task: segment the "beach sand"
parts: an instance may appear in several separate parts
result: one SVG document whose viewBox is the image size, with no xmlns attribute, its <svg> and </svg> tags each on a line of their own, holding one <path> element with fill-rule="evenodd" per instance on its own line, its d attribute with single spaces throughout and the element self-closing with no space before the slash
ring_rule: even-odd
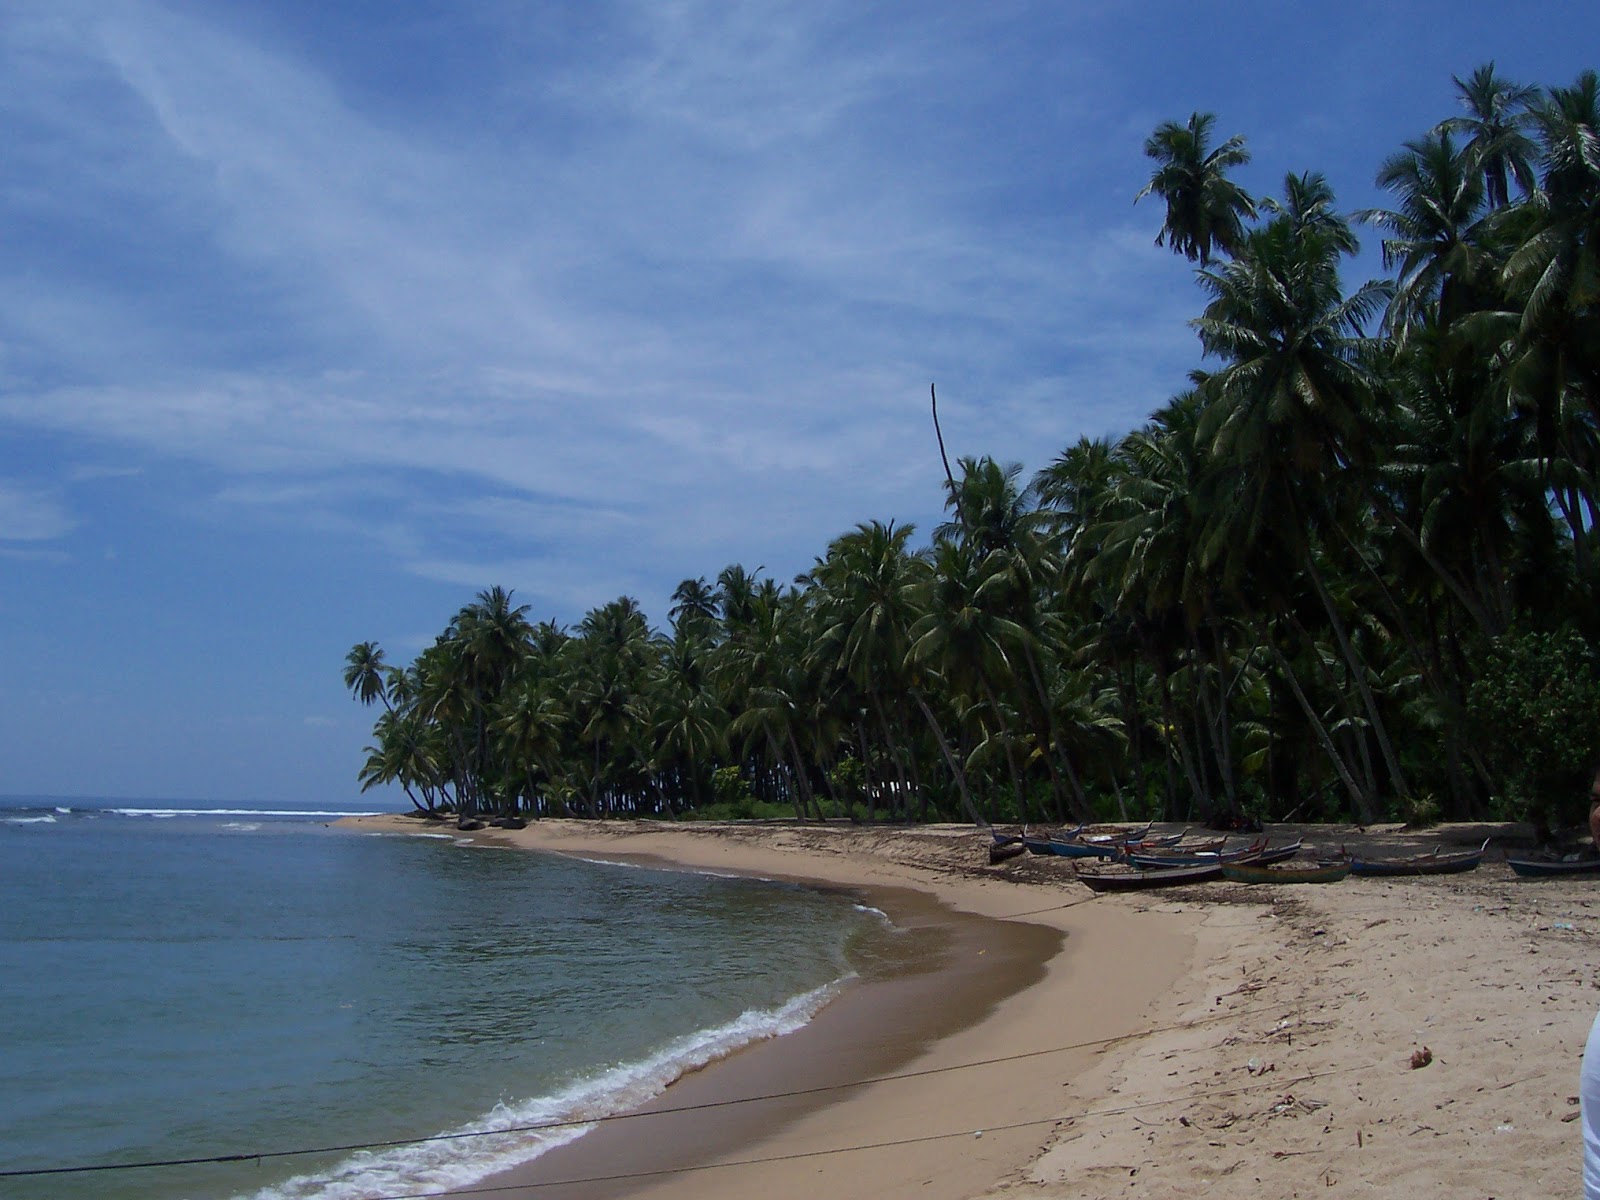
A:
<svg viewBox="0 0 1600 1200">
<path fill-rule="evenodd" d="M 650 1107 L 660 1112 L 611 1123 L 522 1169 L 478 1185 L 496 1196 L 805 1198 L 1176 1197 L 1217 1185 L 1237 1196 L 1544 1196 L 1580 1193 L 1576 1074 L 1599 997 L 1600 882 L 1515 880 L 1496 854 L 1473 874 L 1297 887 L 1212 883 L 1169 891 L 1094 898 L 1062 860 L 1025 857 L 985 866 L 986 836 L 965 826 L 908 829 L 551 821 L 472 837 L 527 848 L 802 880 L 855 890 L 922 941 L 910 967 L 854 988 L 799 1033 L 756 1045 L 675 1084 Z M 1392 855 L 1477 840 L 1501 828 L 1448 827 L 1424 833 L 1274 826 L 1273 836 Z M 415 820 L 376 817 L 369 826 L 418 830 Z M 779 1100 L 738 1101 L 811 1089 Z"/>
</svg>

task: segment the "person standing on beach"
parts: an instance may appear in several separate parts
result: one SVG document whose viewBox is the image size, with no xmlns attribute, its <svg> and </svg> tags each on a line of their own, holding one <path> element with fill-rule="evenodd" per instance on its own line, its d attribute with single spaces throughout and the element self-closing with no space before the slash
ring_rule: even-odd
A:
<svg viewBox="0 0 1600 1200">
<path fill-rule="evenodd" d="M 1583 1167 L 1583 1192 L 1585 1200 L 1600 1200 L 1600 1014 L 1597 1014 L 1586 1044 L 1580 1079 L 1580 1108 L 1584 1144 Z M 1600 848 L 1600 764 L 1597 764 L 1591 786 L 1589 802 L 1589 826 L 1597 847 Z"/>
</svg>

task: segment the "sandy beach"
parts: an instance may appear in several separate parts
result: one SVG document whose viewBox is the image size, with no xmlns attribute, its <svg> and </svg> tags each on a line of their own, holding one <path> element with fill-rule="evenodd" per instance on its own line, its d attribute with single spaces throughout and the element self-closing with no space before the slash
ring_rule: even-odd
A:
<svg viewBox="0 0 1600 1200">
<path fill-rule="evenodd" d="M 987 836 L 964 826 L 906 829 L 553 821 L 471 837 L 523 848 L 785 878 L 850 889 L 888 913 L 920 947 L 901 968 L 854 988 L 799 1033 L 757 1045 L 675 1084 L 650 1107 L 469 1193 L 505 1196 L 784 1197 L 1178 1197 L 1215 1184 L 1241 1196 L 1543 1196 L 1579 1193 L 1577 1075 L 1586 1032 L 1600 1000 L 1598 884 L 1515 880 L 1496 852 L 1473 874 L 1293 887 L 1215 883 L 1151 893 L 1094 897 L 1061 860 L 1026 857 L 986 866 Z M 1272 836 L 1393 855 L 1512 832 L 1495 827 L 1447 827 L 1421 832 L 1274 826 Z M 419 830 L 412 819 L 372 818 L 368 827 Z"/>
</svg>

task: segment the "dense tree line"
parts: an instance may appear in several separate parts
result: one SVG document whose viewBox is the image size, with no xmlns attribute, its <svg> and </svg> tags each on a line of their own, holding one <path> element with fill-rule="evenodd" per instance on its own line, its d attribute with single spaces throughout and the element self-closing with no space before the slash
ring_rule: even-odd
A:
<svg viewBox="0 0 1600 1200">
<path fill-rule="evenodd" d="M 916 547 L 912 527 L 868 520 L 836 538 L 803 576 L 785 585 L 738 566 L 680 583 L 663 632 L 626 596 L 591 611 L 574 630 L 536 623 L 499 587 L 481 593 L 410 666 L 391 666 L 371 642 L 351 650 L 344 679 L 363 703 L 382 705 L 361 782 L 401 785 L 421 809 L 591 816 L 759 811 L 764 802 L 806 817 L 1055 821 L 1111 817 L 1356 819 L 1503 816 L 1570 821 L 1600 739 L 1596 515 L 1600 438 L 1600 84 L 1586 71 L 1571 87 L 1524 88 L 1489 66 L 1456 83 L 1464 109 L 1385 159 L 1377 175 L 1393 206 L 1346 215 L 1319 174 L 1289 174 L 1278 197 L 1253 198 L 1228 177 L 1250 157 L 1240 137 L 1215 145 L 1210 114 L 1159 127 L 1144 147 L 1155 166 L 1146 194 L 1167 205 L 1160 243 L 1197 263 L 1203 368 L 1141 427 L 1116 440 L 1079 440 L 1033 476 L 986 457 L 961 459 L 947 481 L 947 521 Z M 1345 286 L 1359 226 L 1378 231 L 1388 279 Z"/>
</svg>

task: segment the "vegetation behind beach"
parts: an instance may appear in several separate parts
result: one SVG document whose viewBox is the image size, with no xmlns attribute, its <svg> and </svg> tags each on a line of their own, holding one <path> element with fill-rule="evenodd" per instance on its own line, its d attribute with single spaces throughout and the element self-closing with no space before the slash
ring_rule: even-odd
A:
<svg viewBox="0 0 1600 1200">
<path fill-rule="evenodd" d="M 1154 168 L 1141 197 L 1166 206 L 1158 243 L 1196 263 L 1199 357 L 1189 387 L 1120 439 L 1080 439 L 1035 473 L 979 455 L 944 464 L 947 521 L 920 542 L 914 527 L 869 518 L 823 547 L 811 570 L 787 583 L 741 565 L 681 582 L 662 630 L 626 595 L 593 609 L 575 629 L 537 623 L 500 587 L 481 592 L 410 665 L 392 664 L 373 642 L 352 649 L 344 675 L 356 698 L 379 709 L 362 786 L 398 784 L 420 809 L 526 816 L 713 815 L 1036 821 L 1163 818 L 1217 821 L 1518 818 L 1555 828 L 1581 818 L 1584 782 L 1600 746 L 1596 511 L 1600 445 L 1600 80 L 1589 70 L 1569 86 L 1524 87 L 1489 66 L 1454 81 L 1460 109 L 1381 160 L 1376 176 L 1392 207 L 1348 214 L 1317 172 L 1286 174 L 1280 196 L 1252 197 L 1229 178 L 1250 156 L 1243 137 L 1221 138 L 1209 113 L 1160 126 L 1144 146 Z M 1360 233 L 1380 240 L 1385 279 L 1348 282 Z"/>
</svg>

